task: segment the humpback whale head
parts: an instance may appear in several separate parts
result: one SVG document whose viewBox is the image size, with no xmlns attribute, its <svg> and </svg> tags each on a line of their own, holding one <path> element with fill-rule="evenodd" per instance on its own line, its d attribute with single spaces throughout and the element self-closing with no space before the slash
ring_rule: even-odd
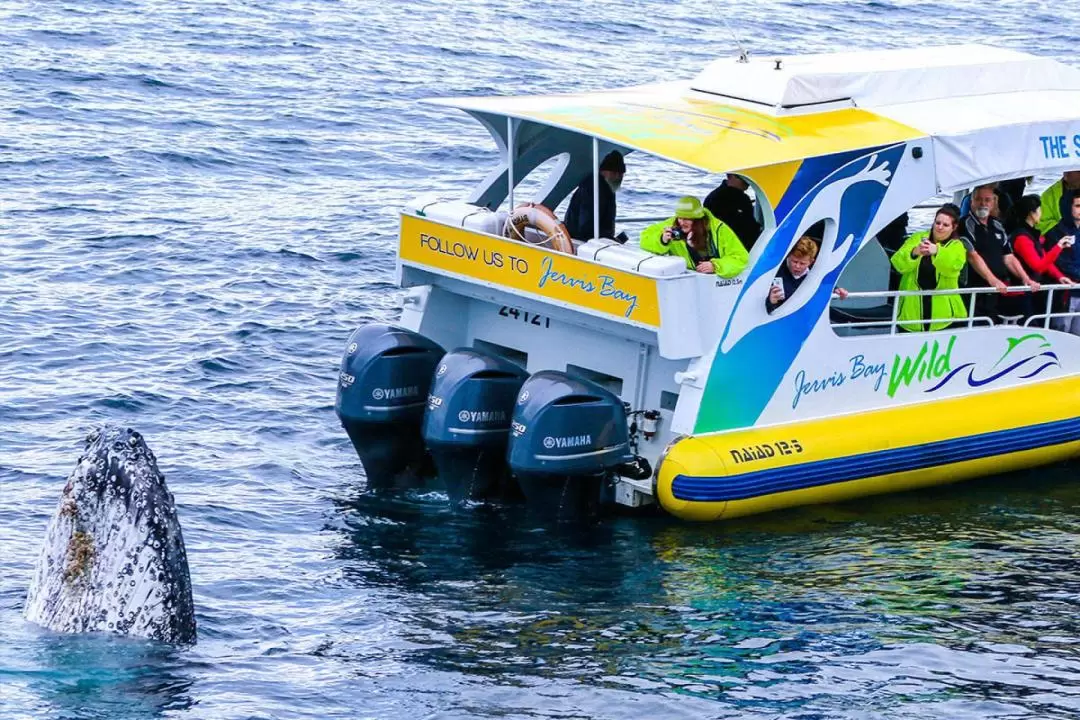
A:
<svg viewBox="0 0 1080 720">
<path fill-rule="evenodd" d="M 139 433 L 129 429 L 105 428 L 89 433 L 84 452 L 63 491 L 57 510 L 50 521 L 26 601 L 25 618 L 57 632 L 108 632 L 144 637 L 172 643 L 194 643 L 196 628 L 186 552 L 173 500 L 154 456 Z"/>
</svg>

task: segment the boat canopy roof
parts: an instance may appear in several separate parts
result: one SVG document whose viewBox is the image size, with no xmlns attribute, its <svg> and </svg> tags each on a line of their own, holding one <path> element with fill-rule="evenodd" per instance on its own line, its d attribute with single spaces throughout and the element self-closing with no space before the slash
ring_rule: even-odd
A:
<svg viewBox="0 0 1080 720">
<path fill-rule="evenodd" d="M 938 191 L 953 191 L 984 181 L 1080 168 L 1080 69 L 1043 57 L 979 44 L 799 56 L 716 60 L 695 78 L 609 91 L 557 95 L 444 98 L 430 101 L 462 109 L 483 122 L 505 149 L 506 118 L 518 119 L 524 131 L 533 124 L 599 139 L 616 146 L 641 151 L 708 172 L 740 172 L 842 152 L 863 150 L 924 138 L 931 139 Z"/>
</svg>

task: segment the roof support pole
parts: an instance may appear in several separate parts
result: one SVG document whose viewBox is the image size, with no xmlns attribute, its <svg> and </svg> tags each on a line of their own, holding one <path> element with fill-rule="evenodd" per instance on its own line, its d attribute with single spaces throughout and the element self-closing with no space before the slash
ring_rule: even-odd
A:
<svg viewBox="0 0 1080 720">
<path fill-rule="evenodd" d="M 592 210 L 593 226 L 593 238 L 599 238 L 599 180 L 600 182 L 599 170 L 598 141 L 596 137 L 592 138 L 592 155 L 593 181 L 592 196 L 593 206 Z"/>
<path fill-rule="evenodd" d="M 508 155 L 507 160 L 508 186 L 508 211 L 512 214 L 514 207 L 514 158 L 515 152 L 514 131 L 513 118 L 507 116 L 507 151 Z"/>
</svg>

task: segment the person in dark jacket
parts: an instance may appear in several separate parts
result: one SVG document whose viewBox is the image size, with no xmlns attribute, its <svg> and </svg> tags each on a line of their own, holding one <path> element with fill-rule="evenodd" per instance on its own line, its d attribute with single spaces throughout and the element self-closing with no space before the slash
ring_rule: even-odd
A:
<svg viewBox="0 0 1080 720">
<path fill-rule="evenodd" d="M 624 157 L 618 150 L 612 150 L 602 161 L 599 167 L 601 177 L 598 185 L 599 191 L 599 237 L 613 239 L 623 243 L 627 240 L 625 234 L 615 235 L 616 201 L 616 193 L 620 188 L 626 169 Z M 564 223 L 571 237 L 581 240 L 594 238 L 593 199 L 594 176 L 590 173 L 578 186 L 571 197 L 564 219 Z"/>
<path fill-rule="evenodd" d="M 1029 277 L 1025 269 L 1013 254 L 1003 223 L 992 215 L 991 210 L 996 204 L 996 198 L 992 184 L 976 187 L 972 194 L 971 213 L 963 218 L 961 224 L 961 238 L 967 250 L 967 261 L 975 272 L 969 285 L 973 287 L 991 287 L 1003 295 L 980 293 L 976 299 L 976 315 L 989 318 L 994 324 L 1001 324 L 1003 316 L 1018 315 L 1031 315 L 1030 293 L 1006 294 L 1006 289 L 1014 277 L 1037 293 L 1040 288 L 1038 282 Z M 965 284 L 969 278 L 961 274 L 961 284 Z"/>
<path fill-rule="evenodd" d="M 724 182 L 710 193 L 703 202 L 704 207 L 733 230 L 747 250 L 751 249 L 761 232 L 762 228 L 755 218 L 754 206 L 746 191 L 749 186 L 742 177 L 728 173 Z"/>
<path fill-rule="evenodd" d="M 1080 280 L 1080 257 L 1077 256 L 1074 241 L 1080 234 L 1080 193 L 1071 199 L 1070 213 L 1046 233 L 1045 242 L 1048 247 L 1066 240 L 1067 245 L 1057 258 L 1056 265 L 1063 275 L 1074 281 Z M 1060 329 L 1080 336 L 1080 315 L 1065 318 L 1055 326 Z M 1071 292 L 1068 308 L 1069 312 L 1080 313 L 1080 293 Z"/>
<path fill-rule="evenodd" d="M 1047 188 L 1042 195 L 1042 218 L 1040 222 L 1039 229 L 1045 234 L 1062 220 L 1069 218 L 1069 207 L 1074 195 L 1080 194 L 1080 170 L 1065 171 L 1061 179 Z"/>
<path fill-rule="evenodd" d="M 1030 277 L 1041 283 L 1050 283 L 1072 285 L 1072 280 L 1061 272 L 1056 263 L 1062 252 L 1071 246 L 1071 238 L 1066 235 L 1047 245 L 1037 229 L 1042 213 L 1040 196 L 1033 194 L 1020 197 L 1014 204 L 1009 224 L 1015 228 L 1010 238 L 1010 243 L 1016 256 L 1027 271 Z M 1046 312 L 1048 290 L 1033 294 L 1032 304 L 1034 313 L 1040 314 Z M 1051 312 L 1064 312 L 1066 294 L 1059 292 L 1054 297 L 1055 305 Z"/>
<path fill-rule="evenodd" d="M 787 300 L 798 288 L 806 277 L 818 254 L 819 244 L 811 237 L 804 234 L 796 243 L 777 272 L 765 302 L 766 310 L 770 314 Z M 835 292 L 842 299 L 847 297 L 847 291 L 838 287 Z"/>
</svg>

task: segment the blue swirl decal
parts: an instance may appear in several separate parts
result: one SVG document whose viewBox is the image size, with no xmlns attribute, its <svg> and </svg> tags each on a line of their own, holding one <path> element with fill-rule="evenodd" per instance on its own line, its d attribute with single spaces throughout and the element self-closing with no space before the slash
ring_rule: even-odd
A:
<svg viewBox="0 0 1080 720">
<path fill-rule="evenodd" d="M 783 217 L 745 281 L 720 340 L 709 373 L 694 432 L 699 433 L 749 426 L 756 422 L 804 345 L 805 340 L 828 307 L 832 290 L 843 267 L 857 253 L 882 202 L 906 146 L 901 144 L 853 157 L 848 152 L 831 159 L 839 165 L 830 173 L 822 173 L 818 162 L 806 171 L 824 176 Z M 768 284 L 798 236 L 819 220 L 830 220 L 817 262 L 798 292 L 773 316 L 762 323 L 762 313 Z M 804 182 L 797 175 L 791 186 L 804 187 Z"/>
</svg>

